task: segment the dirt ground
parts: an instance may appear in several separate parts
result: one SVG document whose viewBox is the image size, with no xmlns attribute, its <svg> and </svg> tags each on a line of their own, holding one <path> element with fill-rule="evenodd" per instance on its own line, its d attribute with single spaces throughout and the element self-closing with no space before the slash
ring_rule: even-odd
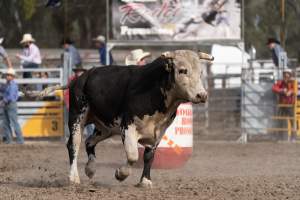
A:
<svg viewBox="0 0 300 200">
<path fill-rule="evenodd" d="M 144 199 L 153 199 L 157 200 L 170 199 L 208 200 L 231 199 L 245 200 L 266 199 L 300 199 L 300 144 L 274 143 L 250 143 L 246 145 L 226 142 L 195 142 L 193 155 L 184 168 L 173 170 L 152 170 L 153 189 L 138 188 L 134 186 L 138 181 L 142 170 L 134 167 L 133 174 L 125 181 L 120 183 L 114 179 L 114 169 L 124 162 L 124 154 L 121 144 L 109 140 L 97 146 L 97 160 L 98 170 L 93 180 L 89 180 L 84 174 L 84 165 L 86 161 L 85 151 L 81 149 L 79 160 L 79 169 L 82 183 L 77 186 L 68 184 L 68 161 L 66 148 L 62 142 L 28 142 L 25 146 L 0 144 L 0 199 L 51 199 L 55 200 L 66 199 Z"/>
</svg>

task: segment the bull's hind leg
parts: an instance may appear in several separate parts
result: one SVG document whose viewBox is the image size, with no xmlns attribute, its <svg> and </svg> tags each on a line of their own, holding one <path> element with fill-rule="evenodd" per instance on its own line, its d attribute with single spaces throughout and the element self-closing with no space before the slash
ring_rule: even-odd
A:
<svg viewBox="0 0 300 200">
<path fill-rule="evenodd" d="M 154 155 L 155 153 L 156 147 L 145 147 L 144 154 L 144 165 L 143 172 L 141 177 L 140 182 L 137 186 L 142 187 L 152 187 L 152 185 L 150 173 L 152 164 L 154 159 Z"/>
<path fill-rule="evenodd" d="M 70 163 L 70 176 L 69 178 L 71 183 L 80 183 L 80 180 L 77 167 L 77 159 L 80 146 L 83 128 L 84 113 L 76 115 L 74 114 L 70 114 L 69 120 L 68 124 L 70 132 L 70 136 L 67 145 L 69 155 Z"/>
<path fill-rule="evenodd" d="M 123 141 L 126 154 L 127 158 L 127 164 L 117 169 L 115 173 L 115 176 L 117 180 L 122 181 L 126 179 L 130 174 L 132 165 L 137 162 L 138 158 L 138 148 L 137 143 L 138 140 L 136 128 L 134 125 L 132 125 L 127 128 L 129 129 L 125 131 L 123 137 Z"/>
<path fill-rule="evenodd" d="M 88 157 L 88 162 L 86 163 L 85 170 L 86 175 L 91 179 L 94 175 L 96 171 L 96 165 L 95 158 L 96 160 L 95 150 L 96 144 L 108 138 L 112 135 L 111 132 L 105 130 L 101 130 L 95 129 L 93 135 L 89 136 L 86 140 L 86 150 Z"/>
</svg>

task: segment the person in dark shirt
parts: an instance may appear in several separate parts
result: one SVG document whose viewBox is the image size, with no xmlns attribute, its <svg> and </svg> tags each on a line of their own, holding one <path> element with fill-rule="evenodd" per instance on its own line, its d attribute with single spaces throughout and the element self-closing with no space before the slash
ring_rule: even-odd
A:
<svg viewBox="0 0 300 200">
<path fill-rule="evenodd" d="M 113 63 L 113 58 L 111 52 L 109 52 L 109 62 L 106 61 L 106 55 L 107 49 L 105 41 L 105 37 L 101 35 L 99 35 L 99 36 L 93 39 L 95 47 L 98 49 L 100 58 L 100 63 L 103 65 L 109 65 Z"/>
<path fill-rule="evenodd" d="M 268 48 L 271 50 L 273 63 L 274 63 L 277 68 L 279 65 L 279 56 L 280 52 L 284 52 L 283 48 L 281 47 L 280 43 L 277 39 L 273 38 L 269 38 L 267 44 Z"/>
<path fill-rule="evenodd" d="M 79 53 L 72 40 L 68 38 L 64 38 L 66 39 L 62 39 L 61 44 L 64 50 L 64 51 L 69 53 L 71 57 L 72 66 L 79 67 L 82 65 L 82 60 Z"/>
</svg>

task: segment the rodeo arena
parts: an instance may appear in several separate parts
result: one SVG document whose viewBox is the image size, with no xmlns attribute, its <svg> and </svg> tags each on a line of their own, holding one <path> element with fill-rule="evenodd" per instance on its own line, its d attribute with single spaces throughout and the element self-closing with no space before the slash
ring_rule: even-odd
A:
<svg viewBox="0 0 300 200">
<path fill-rule="evenodd" d="M 287 3 L 296 2 L 300 11 L 299 2 L 290 0 L 276 0 L 279 11 L 269 14 L 279 17 L 282 28 L 264 34 L 262 50 L 246 44 L 247 34 L 246 9 L 250 3 L 242 0 L 116 0 L 98 1 L 103 7 L 97 8 L 102 25 L 97 33 L 76 34 L 83 27 L 66 25 L 71 18 L 72 9 L 66 7 L 76 5 L 76 15 L 80 16 L 93 0 L 84 1 L 68 0 L 28 0 L 22 2 L 34 10 L 48 15 L 55 13 L 63 28 L 52 34 L 61 40 L 60 46 L 50 48 L 39 43 L 40 31 L 31 29 L 31 20 L 26 21 L 27 27 L 17 38 L 9 36 L 14 32 L 0 31 L 0 97 L 0 200 L 29 199 L 29 200 L 92 199 L 199 200 L 267 200 L 300 199 L 300 90 L 300 73 L 299 56 L 288 50 L 287 16 L 290 11 Z M 51 26 L 38 27 L 51 36 Z M 91 43 L 90 48 L 78 44 L 78 40 Z M 0 0 L 0 7 L 7 6 L 9 1 Z M 52 38 L 44 38 L 45 44 L 51 43 Z M 84 18 L 85 22 L 96 19 Z M 36 17 L 36 21 L 44 19 Z"/>
</svg>

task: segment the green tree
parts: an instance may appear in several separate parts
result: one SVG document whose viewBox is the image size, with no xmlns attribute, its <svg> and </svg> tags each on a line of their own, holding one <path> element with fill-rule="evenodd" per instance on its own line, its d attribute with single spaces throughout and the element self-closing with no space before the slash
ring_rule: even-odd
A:
<svg viewBox="0 0 300 200">
<path fill-rule="evenodd" d="M 270 58 L 270 52 L 266 45 L 267 38 L 274 37 L 280 40 L 280 29 L 281 25 L 280 6 L 281 0 L 265 0 L 255 1 L 245 0 L 245 38 L 246 46 L 250 47 L 250 44 L 256 47 L 257 51 L 257 56 L 260 58 Z M 299 47 L 300 43 L 298 39 L 300 35 L 300 29 L 298 23 L 300 19 L 300 1 L 294 0 L 286 0 L 286 22 L 285 26 L 286 38 L 285 42 L 286 44 L 286 49 L 289 57 L 298 58 L 300 57 L 300 49 Z"/>
</svg>

